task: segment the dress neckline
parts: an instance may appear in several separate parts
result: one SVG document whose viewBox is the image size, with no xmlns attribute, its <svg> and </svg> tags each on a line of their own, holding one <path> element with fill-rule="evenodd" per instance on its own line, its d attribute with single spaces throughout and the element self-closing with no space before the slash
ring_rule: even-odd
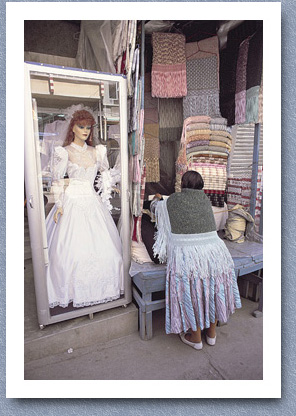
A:
<svg viewBox="0 0 296 416">
<path fill-rule="evenodd" d="M 85 152 L 87 149 L 87 145 L 85 142 L 83 146 L 80 146 L 73 142 L 72 141 L 71 146 L 80 152 Z"/>
</svg>

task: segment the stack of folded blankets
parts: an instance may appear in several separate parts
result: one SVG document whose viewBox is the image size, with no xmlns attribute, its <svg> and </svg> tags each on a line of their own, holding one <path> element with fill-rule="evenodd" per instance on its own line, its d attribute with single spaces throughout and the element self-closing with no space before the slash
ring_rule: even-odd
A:
<svg viewBox="0 0 296 416">
<path fill-rule="evenodd" d="M 231 149 L 232 137 L 230 133 L 230 129 L 227 125 L 227 120 L 222 118 L 211 118 L 208 116 L 193 116 L 184 120 L 179 155 L 176 164 L 176 192 L 180 191 L 181 179 L 182 175 L 188 170 L 198 171 L 204 179 L 204 191 L 210 199 L 213 206 L 220 207 L 224 207 L 224 202 L 227 179 L 227 166 L 229 154 Z"/>
</svg>

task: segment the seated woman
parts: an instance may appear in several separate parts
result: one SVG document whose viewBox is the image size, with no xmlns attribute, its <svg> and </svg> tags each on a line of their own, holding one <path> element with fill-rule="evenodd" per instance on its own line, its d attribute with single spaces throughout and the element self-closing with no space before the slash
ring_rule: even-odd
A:
<svg viewBox="0 0 296 416">
<path fill-rule="evenodd" d="M 155 211 L 157 226 L 156 240 L 153 248 L 154 254 L 158 255 L 160 262 L 167 262 L 166 283 L 166 333 L 180 334 L 181 340 L 195 349 L 202 349 L 201 331 L 206 329 L 206 340 L 209 345 L 215 345 L 216 339 L 216 321 L 226 322 L 235 309 L 241 307 L 241 303 L 235 273 L 233 260 L 225 244 L 219 237 L 216 231 L 216 225 L 210 201 L 202 189 L 204 185 L 201 175 L 194 171 L 188 171 L 182 176 L 181 192 L 172 194 L 168 199 L 157 203 Z"/>
</svg>

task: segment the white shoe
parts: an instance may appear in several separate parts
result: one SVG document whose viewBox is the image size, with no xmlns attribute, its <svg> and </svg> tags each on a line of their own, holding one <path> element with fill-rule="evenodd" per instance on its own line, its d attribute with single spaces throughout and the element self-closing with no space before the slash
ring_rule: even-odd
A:
<svg viewBox="0 0 296 416">
<path fill-rule="evenodd" d="M 216 336 L 213 338 L 211 338 L 206 335 L 206 341 L 208 345 L 213 346 L 215 345 L 216 341 Z"/>
<path fill-rule="evenodd" d="M 184 343 L 192 347 L 197 350 L 201 350 L 203 346 L 203 343 L 202 342 L 198 343 L 194 343 L 187 340 L 185 337 L 186 334 L 182 332 L 183 333 L 179 334 L 182 341 Z"/>
</svg>

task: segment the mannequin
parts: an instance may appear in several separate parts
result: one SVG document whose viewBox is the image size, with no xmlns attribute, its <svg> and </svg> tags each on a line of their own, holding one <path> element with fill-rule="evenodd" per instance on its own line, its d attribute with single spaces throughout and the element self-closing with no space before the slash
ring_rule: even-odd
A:
<svg viewBox="0 0 296 416">
<path fill-rule="evenodd" d="M 121 243 L 118 231 L 110 213 L 102 201 L 101 197 L 96 194 L 93 185 L 97 172 L 102 173 L 109 170 L 106 147 L 102 145 L 92 146 L 93 140 L 93 128 L 95 121 L 91 113 L 85 110 L 79 110 L 74 113 L 70 122 L 66 138 L 63 147 L 59 146 L 55 149 L 53 168 L 53 191 L 55 204 L 47 218 L 46 223 L 49 252 L 49 264 L 47 270 L 47 283 L 49 302 L 50 307 L 60 306 L 65 308 L 71 303 L 76 307 L 89 306 L 110 301 L 119 298 L 123 290 L 123 264 Z M 64 178 L 66 172 L 69 178 L 69 184 L 64 190 Z M 106 181 L 109 176 L 105 175 Z"/>
</svg>

